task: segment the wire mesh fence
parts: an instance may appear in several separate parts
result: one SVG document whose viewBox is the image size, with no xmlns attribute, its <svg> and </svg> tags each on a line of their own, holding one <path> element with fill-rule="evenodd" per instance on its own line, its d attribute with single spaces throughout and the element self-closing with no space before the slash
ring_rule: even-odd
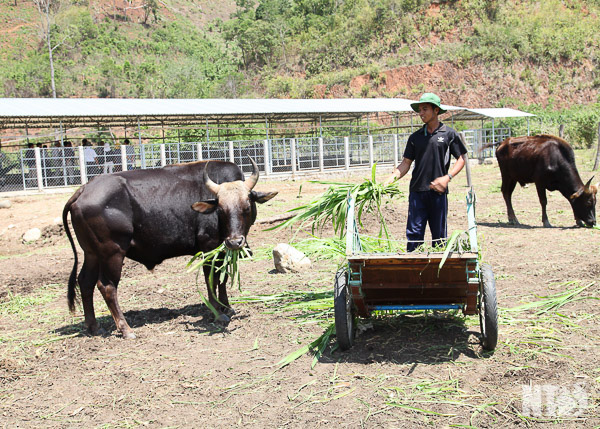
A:
<svg viewBox="0 0 600 429">
<path fill-rule="evenodd" d="M 0 152 L 0 192 L 75 186 L 83 184 L 99 175 L 127 170 L 159 168 L 168 165 L 205 160 L 231 161 L 238 165 L 245 174 L 252 171 L 251 158 L 255 161 L 263 174 L 294 174 L 298 172 L 322 171 L 369 167 L 374 163 L 387 164 L 401 160 L 409 133 L 403 134 L 289 138 L 261 140 L 159 143 L 149 143 L 133 145 L 122 144 L 118 147 L 103 146 L 65 147 L 60 146 L 27 148 L 14 152 Z M 465 133 L 471 156 L 478 156 L 481 146 L 488 143 L 501 141 L 510 135 L 510 128 L 498 128 L 494 129 L 472 130 Z M 487 156 L 493 156 L 493 148 L 489 148 Z"/>
</svg>

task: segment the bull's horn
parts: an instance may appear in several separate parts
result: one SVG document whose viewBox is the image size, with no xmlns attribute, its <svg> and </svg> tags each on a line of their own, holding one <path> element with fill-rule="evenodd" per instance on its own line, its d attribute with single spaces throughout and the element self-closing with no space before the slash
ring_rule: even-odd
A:
<svg viewBox="0 0 600 429">
<path fill-rule="evenodd" d="M 253 171 L 250 177 L 248 177 L 245 181 L 245 185 L 249 191 L 253 189 L 257 182 L 259 178 L 259 169 L 255 161 L 249 156 L 248 157 L 251 162 L 253 167 Z"/>
<path fill-rule="evenodd" d="M 216 195 L 219 193 L 220 185 L 217 184 L 210 179 L 207 172 L 209 162 L 207 162 L 203 173 L 204 181 L 208 189 Z"/>
<path fill-rule="evenodd" d="M 595 176 L 592 176 L 585 185 L 584 187 L 585 191 L 589 191 L 590 190 L 590 186 L 594 177 Z"/>
</svg>

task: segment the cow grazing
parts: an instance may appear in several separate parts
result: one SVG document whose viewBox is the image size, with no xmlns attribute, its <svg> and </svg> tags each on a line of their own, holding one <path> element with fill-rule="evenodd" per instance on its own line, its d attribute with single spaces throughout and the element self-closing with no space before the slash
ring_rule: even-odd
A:
<svg viewBox="0 0 600 429">
<path fill-rule="evenodd" d="M 256 218 L 256 202 L 263 203 L 274 197 L 278 192 L 261 193 L 252 190 L 260 177 L 256 163 L 251 159 L 254 173 L 244 181 L 243 172 L 234 163 L 215 161 L 171 165 L 157 170 L 134 170 L 98 176 L 82 187 L 68 200 L 63 211 L 63 223 L 75 256 L 74 265 L 68 282 L 68 301 L 70 310 L 74 310 L 76 277 L 78 260 L 75 246 L 67 221 L 67 215 L 71 212 L 71 221 L 78 241 L 84 253 L 84 261 L 78 279 L 86 325 L 93 335 L 99 332 L 93 305 L 94 286 L 97 286 L 109 308 L 117 328 L 125 338 L 136 338 L 118 304 L 117 291 L 125 256 L 140 263 L 151 269 L 166 259 L 213 250 L 223 242 L 231 249 L 241 249 L 246 243 L 246 237 Z M 224 312 L 230 311 L 225 282 L 215 285 L 209 284 L 209 270 L 205 267 L 204 272 L 210 302 L 219 312 L 218 322 L 229 322 L 229 318 Z M 218 285 L 218 300 L 214 297 Z"/>
<path fill-rule="evenodd" d="M 551 135 L 538 135 L 536 136 L 512 137 L 505 140 L 497 147 L 496 154 L 502 177 L 502 193 L 506 203 L 509 224 L 519 224 L 512 206 L 511 196 L 517 184 L 535 183 L 542 208 L 542 222 L 545 227 L 551 227 L 546 210 L 547 203 L 546 194 L 546 189 L 552 191 L 558 190 L 571 204 L 577 225 L 584 225 L 592 226 L 596 224 L 595 211 L 597 185 L 591 185 L 591 179 L 584 185 L 576 168 L 574 153 L 570 145 L 562 139 Z"/>
</svg>

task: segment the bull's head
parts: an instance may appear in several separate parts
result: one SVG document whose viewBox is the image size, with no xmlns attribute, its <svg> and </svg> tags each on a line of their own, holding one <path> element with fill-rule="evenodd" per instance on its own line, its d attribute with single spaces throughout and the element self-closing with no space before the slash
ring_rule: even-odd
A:
<svg viewBox="0 0 600 429">
<path fill-rule="evenodd" d="M 213 200 L 201 201 L 193 204 L 192 208 L 198 212 L 205 213 L 217 212 L 219 219 L 219 227 L 221 236 L 229 249 L 238 250 L 245 245 L 248 232 L 256 217 L 256 203 L 263 203 L 273 198 L 279 192 L 271 192 L 265 193 L 252 191 L 259 178 L 259 170 L 257 164 L 250 158 L 253 168 L 253 173 L 245 181 L 241 180 L 219 184 L 212 181 L 207 173 L 208 163 L 204 167 L 204 181 L 207 188 L 217 197 Z"/>
<path fill-rule="evenodd" d="M 600 183 L 596 185 L 591 184 L 593 176 L 582 188 L 570 196 L 569 200 L 572 206 L 576 222 L 580 226 L 594 226 L 596 223 L 595 209 L 596 201 L 596 196 Z"/>
</svg>

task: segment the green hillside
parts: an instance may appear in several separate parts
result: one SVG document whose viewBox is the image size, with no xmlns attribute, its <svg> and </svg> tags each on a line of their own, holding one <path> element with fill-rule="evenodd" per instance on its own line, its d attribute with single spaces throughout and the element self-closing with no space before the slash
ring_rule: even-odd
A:
<svg viewBox="0 0 600 429">
<path fill-rule="evenodd" d="M 52 0 L 50 31 L 58 97 L 158 97 L 190 98 L 203 97 L 416 97 L 425 90 L 437 91 L 447 103 L 484 107 L 503 106 L 526 108 L 542 114 L 548 121 L 594 124 L 600 116 L 598 105 L 600 38 L 598 31 L 600 4 L 596 1 L 567 0 L 529 1 L 435 0 L 238 0 L 234 1 L 138 0 Z M 52 97 L 48 48 L 44 39 L 43 18 L 32 1 L 0 0 L 0 63 L 1 95 L 5 97 Z"/>
</svg>

